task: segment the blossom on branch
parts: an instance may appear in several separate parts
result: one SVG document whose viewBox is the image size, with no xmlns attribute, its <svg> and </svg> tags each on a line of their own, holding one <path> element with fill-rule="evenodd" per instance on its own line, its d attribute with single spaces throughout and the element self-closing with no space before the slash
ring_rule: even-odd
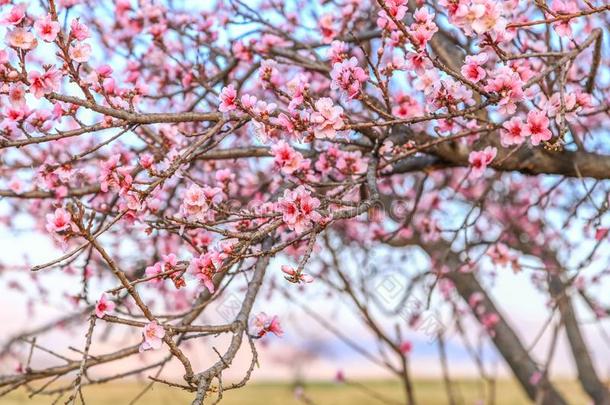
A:
<svg viewBox="0 0 610 405">
<path fill-rule="evenodd" d="M 149 350 L 156 350 L 161 348 L 163 340 L 165 336 L 165 331 L 164 327 L 160 325 L 155 321 L 151 321 L 144 326 L 142 334 L 143 334 L 144 340 L 140 345 L 139 350 L 141 352 Z"/>
<path fill-rule="evenodd" d="M 471 165 L 471 177 L 476 178 L 481 177 L 484 173 L 487 167 L 493 160 L 496 156 L 498 150 L 494 147 L 487 147 L 480 151 L 474 151 L 470 152 L 469 157 L 469 161 Z"/>
<path fill-rule="evenodd" d="M 303 283 L 310 283 L 314 281 L 313 277 L 309 275 L 296 270 L 292 267 L 287 265 L 281 265 L 281 271 L 286 274 L 285 279 L 291 282 L 296 284 Z"/>
<path fill-rule="evenodd" d="M 237 102 L 237 92 L 233 85 L 228 85 L 230 86 L 225 87 L 221 90 L 220 97 L 219 112 L 229 112 L 235 110 L 237 107 L 236 100 Z"/>
<path fill-rule="evenodd" d="M 310 116 L 311 121 L 315 125 L 314 130 L 314 134 L 316 138 L 325 139 L 334 139 L 337 131 L 341 130 L 344 124 L 342 119 L 343 109 L 341 106 L 335 106 L 332 99 L 328 98 L 322 98 L 317 100 L 315 104 L 316 110 Z"/>
<path fill-rule="evenodd" d="M 56 38 L 60 30 L 60 27 L 58 22 L 52 20 L 52 16 L 48 14 L 36 20 L 34 27 L 39 37 L 46 42 L 53 42 Z"/>
<path fill-rule="evenodd" d="M 369 78 L 368 74 L 360 67 L 358 65 L 358 60 L 354 57 L 342 62 L 338 62 L 334 64 L 331 74 L 332 81 L 331 88 L 336 90 L 340 90 L 347 94 L 349 100 L 357 98 L 361 95 L 362 86 Z"/>
<path fill-rule="evenodd" d="M 531 137 L 530 142 L 534 145 L 539 145 L 543 141 L 549 141 L 552 137 L 552 133 L 549 128 L 549 119 L 544 111 L 539 111 L 533 110 L 528 113 L 526 125 L 524 129 L 524 134 Z"/>
<path fill-rule="evenodd" d="M 34 34 L 22 28 L 14 28 L 16 29 L 9 30 L 5 37 L 6 42 L 9 46 L 27 51 L 34 49 L 37 45 L 37 41 Z"/>
<path fill-rule="evenodd" d="M 282 217 L 288 228 L 298 233 L 302 232 L 308 227 L 313 224 L 322 221 L 322 216 L 316 210 L 320 205 L 320 201 L 316 198 L 311 196 L 311 194 L 304 186 L 300 186 L 293 190 L 285 190 L 283 197 L 278 200 L 278 208 L 282 214 Z"/>
<path fill-rule="evenodd" d="M 279 337 L 283 336 L 284 332 L 281 327 L 278 316 L 274 316 L 270 317 L 266 313 L 262 312 L 254 317 L 253 322 L 254 333 L 258 338 L 262 337 L 268 333 L 272 333 Z"/>
<path fill-rule="evenodd" d="M 102 318 L 108 313 L 113 311 L 115 307 L 116 304 L 112 301 L 107 298 L 106 294 L 102 294 L 100 298 L 97 302 L 95 306 L 95 313 L 98 318 Z"/>
</svg>

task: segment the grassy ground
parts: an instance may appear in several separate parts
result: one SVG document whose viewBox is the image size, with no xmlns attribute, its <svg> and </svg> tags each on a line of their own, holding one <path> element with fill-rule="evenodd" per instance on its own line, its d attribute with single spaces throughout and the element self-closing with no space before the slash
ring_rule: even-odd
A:
<svg viewBox="0 0 610 405">
<path fill-rule="evenodd" d="M 329 383 L 314 383 L 306 385 L 305 392 L 311 403 L 319 405 L 354 405 L 399 404 L 403 397 L 402 387 L 397 383 L 380 381 L 366 382 L 366 387 L 376 393 L 371 395 L 357 383 L 345 385 L 340 385 Z M 242 389 L 224 393 L 222 405 L 301 405 L 305 403 L 294 398 L 292 386 L 285 384 L 257 383 Z M 140 391 L 143 386 L 135 383 L 101 385 L 84 388 L 84 393 L 87 405 L 119 405 L 128 404 Z M 144 405 L 170 405 L 189 404 L 194 395 L 158 385 L 151 390 L 138 402 Z M 416 398 L 421 405 L 447 405 L 445 390 L 440 380 L 421 380 L 415 382 Z M 516 384 L 512 381 L 504 380 L 497 383 L 496 405 L 521 405 L 530 403 Z M 46 396 L 29 399 L 24 391 L 18 391 L 0 399 L 0 405 L 16 405 L 20 404 L 39 405 L 52 403 L 54 398 Z M 479 382 L 467 381 L 457 381 L 457 387 L 464 404 L 476 404 L 477 400 L 483 398 L 481 394 L 482 387 Z M 562 381 L 556 385 L 566 396 L 571 404 L 584 405 L 588 403 L 576 382 Z M 57 403 L 64 404 L 65 399 Z M 384 398 L 380 401 L 380 394 Z M 372 395 L 379 399 L 374 399 Z"/>
</svg>

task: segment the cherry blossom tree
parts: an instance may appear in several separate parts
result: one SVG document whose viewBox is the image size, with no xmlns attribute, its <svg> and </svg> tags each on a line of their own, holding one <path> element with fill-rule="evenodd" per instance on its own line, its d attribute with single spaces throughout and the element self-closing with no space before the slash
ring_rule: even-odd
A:
<svg viewBox="0 0 610 405">
<path fill-rule="evenodd" d="M 3 337 L 0 349 L 0 396 L 20 388 L 67 403 L 86 403 L 82 387 L 141 375 L 151 384 L 163 384 L 192 393 L 194 404 L 221 399 L 224 391 L 243 387 L 256 372 L 258 343 L 290 332 L 271 303 L 271 296 L 284 300 L 296 318 L 319 323 L 367 360 L 386 369 L 404 384 L 405 403 L 418 403 L 409 363 L 415 348 L 405 335 L 432 307 L 443 313 L 443 328 L 434 331 L 449 404 L 457 403 L 445 341 L 460 336 L 489 388 L 485 402 L 493 403 L 494 378 L 477 346 L 492 345 L 531 400 L 544 405 L 569 403 L 552 379 L 552 362 L 559 336 L 565 336 L 581 386 L 594 404 L 610 405 L 610 393 L 597 367 L 583 322 L 602 324 L 610 314 L 607 289 L 609 246 L 610 151 L 607 128 L 610 109 L 609 6 L 605 0 L 340 0 L 332 1 L 220 0 L 216 2 L 49 0 L 33 2 L 2 0 L 0 9 L 3 43 L 0 53 L 0 201 L 2 232 L 16 232 L 24 226 L 54 243 L 56 256 L 46 263 L 2 261 L 0 286 L 27 295 L 31 312 L 40 312 L 61 294 L 65 316 Z M 526 273 L 531 285 L 546 298 L 548 320 L 538 326 L 537 336 L 551 335 L 547 350 L 520 338 L 509 302 L 498 302 L 491 291 L 498 273 Z M 394 265 L 409 279 L 401 295 L 403 305 L 416 289 L 426 298 L 406 316 L 381 322 L 370 267 Z M 344 303 L 377 343 L 373 348 L 346 334 L 335 320 L 309 307 L 308 293 L 328 304 Z M 45 336 L 60 328 L 78 334 L 83 346 L 66 353 L 46 347 Z M 237 309 L 224 322 L 209 322 L 210 308 L 229 294 L 239 297 Z M 240 349 L 250 351 L 252 362 L 239 381 L 222 378 Z M 106 353 L 95 348 L 110 329 L 129 333 L 124 345 Z M 161 353 L 153 362 L 131 361 L 109 376 L 95 377 L 97 367 L 138 358 Z M 192 346 L 214 348 L 216 360 L 202 368 L 194 367 Z M 169 362 L 181 365 L 183 379 L 169 379 L 162 373 Z M 37 366 L 41 354 L 52 355 L 55 365 Z M 62 277 L 61 287 L 47 284 L 52 277 Z M 417 255 L 419 267 L 406 264 Z"/>
</svg>

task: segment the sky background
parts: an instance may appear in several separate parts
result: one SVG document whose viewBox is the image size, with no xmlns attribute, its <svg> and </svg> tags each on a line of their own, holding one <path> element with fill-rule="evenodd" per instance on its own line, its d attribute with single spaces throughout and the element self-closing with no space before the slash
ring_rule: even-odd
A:
<svg viewBox="0 0 610 405">
<path fill-rule="evenodd" d="M 386 372 L 355 352 L 297 307 L 298 303 L 288 304 L 278 296 L 268 301 L 259 298 L 254 313 L 260 310 L 279 315 L 285 331 L 284 337 L 269 336 L 259 341 L 261 368 L 256 371 L 255 380 L 292 380 L 300 376 L 310 379 L 332 379 L 339 369 L 351 378 L 379 378 L 389 376 Z M 517 275 L 508 269 L 499 272 L 492 294 L 517 332 L 527 348 L 532 343 L 548 315 L 545 298 L 533 289 L 527 270 Z M 64 284 L 68 279 L 55 269 L 46 271 L 43 284 L 51 293 L 47 303 L 35 298 L 35 316 L 30 316 L 24 295 L 3 285 L 4 294 L 0 294 L 0 323 L 3 327 L 0 333 L 0 340 L 4 340 L 18 332 L 39 325 L 66 314 L 65 309 L 73 308 L 71 303 L 58 292 L 66 289 Z M 28 255 L 31 264 L 38 264 L 57 257 L 60 253 L 45 236 L 24 231 L 16 236 L 0 230 L 0 242 L 4 262 L 24 263 L 24 257 Z M 376 347 L 374 341 L 344 307 L 317 294 L 321 287 L 315 283 L 305 286 L 309 290 L 302 296 L 307 305 L 364 347 L 371 349 Z M 438 377 L 440 373 L 437 345 L 425 330 L 410 330 L 407 337 L 415 346 L 410 360 L 414 375 L 421 377 Z M 117 345 L 135 344 L 140 340 L 123 325 L 114 325 L 109 331 L 102 321 L 97 327 L 92 353 L 102 353 L 116 350 Z M 457 335 L 448 334 L 447 341 L 451 372 L 456 376 L 474 376 L 478 373 Z M 608 346 L 598 326 L 591 323 L 583 328 L 602 376 L 608 376 Z M 40 338 L 39 343 L 74 356 L 74 352 L 66 351 L 67 346 L 83 347 L 84 326 L 71 332 L 57 331 Z M 220 351 L 228 344 L 225 338 L 198 341 L 189 346 L 196 367 L 201 368 L 216 360 L 212 345 Z M 570 353 L 562 333 L 553 366 L 555 376 L 573 376 L 574 372 Z M 489 371 L 500 376 L 508 375 L 503 362 L 487 344 L 484 358 L 489 360 Z M 221 307 L 231 300 L 231 295 L 219 300 L 220 305 L 207 311 L 201 322 L 222 322 L 227 309 Z M 228 375 L 239 378 L 250 362 L 249 351 L 242 351 Z M 535 357 L 543 359 L 551 336 L 547 333 L 533 352 Z M 273 259 L 267 276 L 281 282 L 280 269 L 281 259 Z M 446 314 L 436 311 L 434 304 L 430 311 L 423 315 L 445 324 Z M 27 286 L 28 274 L 12 272 L 2 280 L 19 280 Z M 56 364 L 55 359 L 39 354 L 34 365 L 41 366 Z M 473 342 L 479 337 L 480 329 L 471 322 L 466 322 Z M 164 373 L 181 377 L 180 366 L 173 364 Z M 137 357 L 144 364 L 162 353 L 148 353 Z M 390 325 L 403 320 L 381 315 L 381 322 Z M 117 365 L 96 368 L 100 375 L 116 370 Z M 590 314 L 577 304 L 581 318 L 586 321 Z M 101 292 L 104 287 L 93 283 L 90 296 L 96 297 L 96 288 Z M 75 293 L 80 289 L 80 285 L 74 285 Z"/>
</svg>

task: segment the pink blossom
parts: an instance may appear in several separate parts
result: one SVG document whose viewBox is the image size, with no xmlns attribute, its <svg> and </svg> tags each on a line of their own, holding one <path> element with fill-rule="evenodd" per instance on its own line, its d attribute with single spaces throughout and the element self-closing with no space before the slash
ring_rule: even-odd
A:
<svg viewBox="0 0 610 405">
<path fill-rule="evenodd" d="M 315 126 L 314 131 L 315 138 L 321 138 L 334 139 L 336 135 L 336 132 L 342 128 L 344 124 L 342 119 L 343 109 L 341 106 L 334 106 L 333 100 L 329 98 L 322 98 L 316 101 L 315 106 L 317 111 L 315 111 L 311 114 L 310 119 Z"/>
<path fill-rule="evenodd" d="M 232 46 L 232 51 L 235 56 L 239 59 L 243 61 L 251 61 L 252 59 L 252 55 L 251 51 L 246 44 L 245 45 L 243 41 L 235 41 Z"/>
<path fill-rule="evenodd" d="M 411 342 L 407 340 L 403 340 L 399 345 L 399 350 L 403 355 L 407 355 L 411 353 L 413 346 Z"/>
<path fill-rule="evenodd" d="M 299 134 L 295 125 L 295 122 L 292 117 L 284 113 L 280 113 L 277 118 L 271 121 L 276 125 L 282 127 L 282 129 L 294 139 L 298 138 Z M 294 117 L 295 118 L 300 117 L 297 112 Z"/>
<path fill-rule="evenodd" d="M 220 97 L 219 112 L 227 112 L 235 110 L 237 107 L 236 100 L 237 102 L 237 92 L 233 85 L 230 85 L 225 87 L 221 90 Z"/>
<path fill-rule="evenodd" d="M 484 150 L 480 151 L 474 151 L 470 152 L 469 157 L 469 162 L 472 168 L 471 175 L 474 179 L 475 178 L 481 177 L 484 173 L 487 167 L 493 160 L 496 156 L 497 152 L 497 148 L 488 146 Z"/>
<path fill-rule="evenodd" d="M 230 186 L 230 183 L 234 182 L 236 177 L 235 173 L 234 173 L 229 169 L 221 169 L 216 172 L 215 177 L 215 178 L 218 183 L 223 183 L 225 187 L 226 186 Z"/>
<path fill-rule="evenodd" d="M 9 93 L 9 99 L 12 105 L 16 107 L 25 107 L 26 102 L 25 98 L 26 90 L 22 84 L 18 83 L 19 84 L 14 84 L 10 86 Z"/>
<path fill-rule="evenodd" d="M 302 154 L 294 150 L 289 144 L 282 140 L 270 148 L 274 157 L 275 164 L 281 169 L 282 173 L 290 175 L 294 173 L 303 167 L 303 158 Z"/>
<path fill-rule="evenodd" d="M 426 242 L 434 242 L 440 239 L 441 235 L 441 230 L 437 220 L 433 218 L 426 217 L 422 217 L 416 220 L 416 224 L 422 234 L 422 239 Z"/>
<path fill-rule="evenodd" d="M 47 131 L 51 129 L 53 125 L 52 112 L 48 110 L 44 109 L 38 109 L 31 113 L 28 117 L 26 123 L 26 129 L 33 132 L 36 131 Z"/>
<path fill-rule="evenodd" d="M 6 35 L 6 41 L 8 45 L 14 48 L 18 48 L 24 50 L 31 50 L 37 46 L 37 41 L 34 35 L 30 32 L 22 28 L 16 28 L 9 31 Z"/>
<path fill-rule="evenodd" d="M 77 229 L 76 225 L 72 221 L 71 216 L 69 212 L 62 208 L 56 208 L 53 214 L 47 214 L 46 217 L 47 221 L 46 228 L 48 232 L 55 233 L 64 233 L 70 231 L 76 231 Z"/>
<path fill-rule="evenodd" d="M 115 80 L 114 79 L 110 77 L 105 77 L 102 83 L 102 87 L 105 93 L 110 95 L 115 94 L 116 86 Z"/>
<path fill-rule="evenodd" d="M 502 128 L 500 132 L 501 138 L 501 142 L 503 146 L 517 145 L 522 144 L 525 140 L 526 133 L 525 130 L 525 124 L 521 118 L 517 117 L 514 117 L 504 123 Z"/>
<path fill-rule="evenodd" d="M 145 272 L 146 277 L 148 278 L 152 277 L 157 276 L 162 273 L 163 273 L 163 270 L 161 262 L 157 262 L 151 266 L 146 267 Z M 156 277 L 152 279 L 149 281 L 153 283 L 158 283 L 162 281 L 161 277 Z"/>
<path fill-rule="evenodd" d="M 23 183 L 17 178 L 12 178 L 7 185 L 8 185 L 9 189 L 14 192 L 18 194 L 22 192 L 23 190 Z"/>
<path fill-rule="evenodd" d="M 457 25 L 463 28 L 467 35 L 472 35 L 473 30 L 480 34 L 486 30 L 482 23 L 482 19 L 485 13 L 485 7 L 483 4 L 472 2 L 460 2 L 455 14 Z"/>
<path fill-rule="evenodd" d="M 456 106 L 461 103 L 469 104 L 473 104 L 472 91 L 461 83 L 455 80 L 448 78 L 444 78 L 433 87 L 434 91 L 429 98 L 436 108 L 442 108 L 448 105 L 452 105 Z"/>
<path fill-rule="evenodd" d="M 510 264 L 514 272 L 518 272 L 521 268 L 518 262 L 518 257 L 510 251 L 506 245 L 502 243 L 498 243 L 493 245 L 488 252 L 488 254 L 494 264 L 500 266 L 506 266 Z"/>
<path fill-rule="evenodd" d="M 193 184 L 186 190 L 181 208 L 182 212 L 188 217 L 195 219 L 203 220 L 205 219 L 205 215 L 213 204 L 219 204 L 222 200 L 222 189 L 215 187 L 211 187 L 207 186 L 201 187 L 196 184 Z"/>
<path fill-rule="evenodd" d="M 384 10 L 379 11 L 378 15 L 377 24 L 380 29 L 394 30 L 397 28 L 395 24 L 392 19 L 400 21 L 404 18 L 408 9 L 406 0 L 384 0 L 385 5 L 390 15 Z"/>
<path fill-rule="evenodd" d="M 103 318 L 108 312 L 112 312 L 113 311 L 115 307 L 115 303 L 107 298 L 106 294 L 104 293 L 103 293 L 100 298 L 97 302 L 95 308 L 95 312 L 97 317 L 99 318 Z"/>
<path fill-rule="evenodd" d="M 27 8 L 26 4 L 21 3 L 15 5 L 2 17 L 1 22 L 8 25 L 17 25 L 22 22 L 25 17 L 26 13 L 26 8 Z"/>
<path fill-rule="evenodd" d="M 326 13 L 319 18 L 318 26 L 322 35 L 324 43 L 331 43 L 333 39 L 337 33 L 333 26 L 333 15 L 329 13 Z"/>
<path fill-rule="evenodd" d="M 73 7 L 78 4 L 84 2 L 81 0 L 59 0 L 58 4 L 63 8 L 68 8 Z"/>
<path fill-rule="evenodd" d="M 368 80 L 368 75 L 362 68 L 358 66 L 358 61 L 354 56 L 348 60 L 339 63 L 335 63 L 331 72 L 331 76 L 332 80 L 331 84 L 331 88 L 336 90 L 339 89 L 343 91 L 348 95 L 349 99 L 357 98 L 361 94 L 362 84 Z"/>
<path fill-rule="evenodd" d="M 281 337 L 284 333 L 282 329 L 277 316 L 269 317 L 266 313 L 262 312 L 255 316 L 253 322 L 253 326 L 255 329 L 255 335 L 259 338 L 270 332 L 275 334 L 276 336 Z"/>
<path fill-rule="evenodd" d="M 468 299 L 468 303 L 472 310 L 477 310 L 478 306 L 484 301 L 484 297 L 483 293 L 479 292 L 475 292 L 470 295 Z"/>
<path fill-rule="evenodd" d="M 412 70 L 418 74 L 423 74 L 431 69 L 432 63 L 425 53 L 421 51 L 416 52 L 408 52 L 405 59 L 404 65 L 404 69 L 408 70 Z"/>
<path fill-rule="evenodd" d="M 56 38 L 60 30 L 60 26 L 58 22 L 52 20 L 51 15 L 47 14 L 46 16 L 38 18 L 34 24 L 34 27 L 37 33 L 44 41 L 49 42 L 53 42 Z"/>
<path fill-rule="evenodd" d="M 254 109 L 255 106 L 257 102 L 257 97 L 253 95 L 245 94 L 241 96 L 240 100 L 243 107 L 243 108 L 248 109 Z"/>
<path fill-rule="evenodd" d="M 142 167 L 146 169 L 150 169 L 154 163 L 154 156 L 148 153 L 145 153 L 140 156 L 139 162 Z"/>
<path fill-rule="evenodd" d="M 84 63 L 88 61 L 90 57 L 92 50 L 91 46 L 86 43 L 78 43 L 71 47 L 70 46 L 69 54 L 72 59 L 76 62 L 80 63 Z"/>
<path fill-rule="evenodd" d="M 167 272 L 170 271 L 175 270 L 178 265 L 178 257 L 173 253 L 166 255 L 162 255 L 162 265 L 163 271 Z M 186 286 L 186 283 L 183 276 L 181 272 L 177 271 L 173 271 L 169 276 L 172 280 L 176 288 L 180 288 Z"/>
<path fill-rule="evenodd" d="M 485 313 L 481 318 L 481 322 L 486 329 L 491 332 L 492 332 L 496 325 L 500 322 L 500 318 L 498 314 L 493 312 L 488 312 L 490 313 Z"/>
<path fill-rule="evenodd" d="M 529 382 L 533 385 L 538 385 L 542 379 L 543 375 L 540 371 L 536 371 L 530 376 Z"/>
<path fill-rule="evenodd" d="M 549 119 L 544 111 L 539 111 L 533 110 L 528 113 L 527 119 L 527 123 L 524 129 L 525 134 L 531 136 L 531 141 L 532 145 L 539 145 L 543 141 L 549 141 L 552 137 L 552 133 L 549 128 Z"/>
<path fill-rule="evenodd" d="M 261 63 L 258 74 L 259 79 L 264 87 L 276 87 L 280 85 L 281 80 L 279 72 L 277 68 L 277 62 L 271 59 L 264 59 Z"/>
<path fill-rule="evenodd" d="M 336 167 L 342 174 L 349 175 L 357 174 L 362 173 L 366 170 L 366 162 L 362 159 L 362 155 L 360 151 L 350 152 L 343 151 L 339 151 L 336 161 Z"/>
<path fill-rule="evenodd" d="M 423 109 L 421 105 L 415 98 L 408 95 L 404 93 L 399 93 L 396 97 L 396 101 L 395 105 L 392 110 L 392 114 L 397 117 L 402 119 L 406 119 L 413 118 L 423 113 Z"/>
<path fill-rule="evenodd" d="M 459 2 L 452 19 L 457 26 L 463 29 L 466 34 L 470 36 L 485 34 L 491 31 L 503 31 L 506 25 L 506 22 L 502 15 L 503 13 L 503 8 L 502 4 L 491 0 L 473 0 L 465 2 Z"/>
<path fill-rule="evenodd" d="M 540 108 L 545 111 L 548 117 L 555 117 L 555 121 L 559 124 L 561 121 L 561 115 L 560 113 L 562 106 L 561 94 L 555 93 L 548 99 L 543 99 L 540 104 Z M 581 109 L 577 102 L 577 94 L 571 92 L 563 95 L 563 106 L 565 107 L 564 114 L 564 118 L 567 120 L 574 120 L 576 117 L 576 113 Z"/>
<path fill-rule="evenodd" d="M 99 178 L 101 192 L 108 192 L 109 189 L 116 190 L 123 194 L 130 190 L 134 178 L 131 175 L 129 167 L 120 167 L 121 154 L 116 154 L 101 163 L 101 168 Z"/>
<path fill-rule="evenodd" d="M 149 350 L 156 350 L 162 347 L 162 340 L 165 336 L 165 329 L 155 321 L 152 321 L 144 326 L 143 334 L 144 340 L 141 344 L 139 348 L 141 352 Z"/>
<path fill-rule="evenodd" d="M 553 0 L 551 7 L 552 11 L 559 15 L 566 15 L 578 13 L 579 9 L 575 1 L 571 0 Z M 572 35 L 571 20 L 567 19 L 562 21 L 557 22 L 552 25 L 555 31 L 561 36 L 565 37 L 569 37 Z"/>
<path fill-rule="evenodd" d="M 192 259 L 189 265 L 188 271 L 196 277 L 207 288 L 210 293 L 214 293 L 215 289 L 215 286 L 213 282 L 213 277 L 221 266 L 222 264 L 222 259 L 218 253 L 213 251 L 205 253 L 198 257 Z"/>
<path fill-rule="evenodd" d="M 524 99 L 523 82 L 518 74 L 508 67 L 502 67 L 495 70 L 488 80 L 488 84 L 484 87 L 485 91 L 498 93 L 501 97 L 501 99 L 498 104 L 500 109 L 500 112 L 506 114 L 513 114 L 516 110 L 516 104 Z"/>
<path fill-rule="evenodd" d="M 289 111 L 294 114 L 299 106 L 303 105 L 304 97 L 308 90 L 310 85 L 310 78 L 309 78 L 303 74 L 298 74 L 286 84 L 291 100 L 288 106 Z"/>
<path fill-rule="evenodd" d="M 113 71 L 112 67 L 108 65 L 105 64 L 100 66 L 96 69 L 96 73 L 100 76 L 103 77 L 107 77 L 111 75 Z"/>
<path fill-rule="evenodd" d="M 409 32 L 411 39 L 417 50 L 424 49 L 427 43 L 438 30 L 438 28 L 434 21 L 434 13 L 430 13 L 427 8 L 418 8 L 413 15 L 414 22 L 409 27 Z"/>
<path fill-rule="evenodd" d="M 311 197 L 310 192 L 302 185 L 293 190 L 285 190 L 283 198 L 279 198 L 278 206 L 283 216 L 283 219 L 290 229 L 300 234 L 305 228 L 313 223 L 319 222 L 322 218 L 320 214 L 314 210 L 320 206 L 320 202 L 316 197 Z"/>
<path fill-rule="evenodd" d="M 475 83 L 476 83 L 485 78 L 486 72 L 481 66 L 487 62 L 488 57 L 486 53 L 482 53 L 477 55 L 471 56 L 466 56 L 465 63 L 461 70 L 462 75 L 467 79 Z"/>
<path fill-rule="evenodd" d="M 269 127 L 263 120 L 268 120 L 277 107 L 276 103 L 267 103 L 261 100 L 257 100 L 255 105 L 252 111 L 260 117 L 261 121 L 252 121 L 253 131 L 258 140 L 264 143 L 269 142 L 275 133 L 275 129 Z M 250 103 L 251 99 L 246 102 Z"/>
<path fill-rule="evenodd" d="M 439 89 L 440 85 L 440 78 L 438 72 L 434 69 L 429 69 L 422 74 L 418 75 L 414 83 L 414 88 L 419 91 L 423 91 L 425 95 L 429 95 L 435 92 Z"/>
<path fill-rule="evenodd" d="M 420 25 L 426 25 L 431 23 L 434 21 L 435 13 L 431 13 L 426 7 L 422 7 L 415 10 L 413 14 L 414 23 Z M 405 1 L 403 0 L 399 0 L 403 2 Z"/>
<path fill-rule="evenodd" d="M 27 106 L 16 104 L 12 106 L 7 106 L 3 112 L 4 117 L 3 124 L 13 123 L 17 123 L 25 119 L 29 113 Z"/>
<path fill-rule="evenodd" d="M 82 41 L 90 37 L 89 30 L 87 26 L 81 23 L 79 19 L 74 19 L 71 21 L 70 28 L 71 28 L 70 35 L 72 37 L 79 41 Z"/>
<path fill-rule="evenodd" d="M 309 275 L 296 270 L 292 267 L 287 265 L 281 265 L 281 271 L 286 274 L 285 279 L 291 282 L 296 284 L 303 283 L 310 283 L 314 281 L 313 277 Z"/>
<path fill-rule="evenodd" d="M 29 72 L 28 77 L 30 84 L 30 90 L 34 95 L 35 97 L 40 98 L 49 93 L 54 92 L 59 90 L 61 81 L 61 72 L 52 67 L 42 73 L 35 70 Z"/>
<path fill-rule="evenodd" d="M 599 227 L 601 228 L 597 228 L 595 234 L 595 240 L 598 241 L 605 239 L 609 232 L 609 228 L 603 228 Z"/>
<path fill-rule="evenodd" d="M 329 146 L 325 153 L 321 153 L 315 164 L 315 169 L 324 174 L 327 174 L 333 171 L 336 167 L 336 162 L 340 155 L 342 151 L 337 148 L 333 146 Z"/>
<path fill-rule="evenodd" d="M 30 312 L 62 295 L 70 306 L 84 305 L 77 288 L 84 281 L 112 288 L 113 273 L 99 267 L 105 260 L 90 247 L 80 248 L 90 232 L 132 280 L 147 278 L 150 283 L 136 286 L 150 311 L 141 312 L 131 299 L 124 304 L 141 333 L 141 351 L 172 345 L 173 327 L 188 324 L 204 305 L 224 298 L 226 284 L 249 306 L 257 260 L 275 255 L 283 261 L 261 287 L 257 305 L 281 303 L 292 289 L 306 302 L 328 293 L 325 282 L 337 278 L 336 269 L 326 263 L 336 248 L 339 261 L 357 262 L 372 267 L 393 267 L 410 262 L 437 277 L 441 298 L 457 305 L 452 317 L 473 316 L 482 335 L 499 333 L 505 322 L 484 290 L 464 291 L 459 280 L 476 278 L 487 287 L 536 256 L 548 270 L 591 256 L 597 262 L 581 276 L 566 277 L 570 293 L 590 292 L 593 315 L 607 318 L 603 287 L 610 274 L 604 260 L 610 240 L 606 187 L 597 187 L 590 199 L 576 188 L 578 175 L 569 167 L 576 159 L 583 177 L 602 179 L 609 146 L 605 143 L 610 93 L 606 43 L 593 41 L 608 15 L 579 0 L 520 1 L 516 0 L 378 0 L 219 2 L 208 8 L 187 2 L 116 0 L 105 10 L 96 10 L 97 1 L 55 0 L 56 9 L 24 0 L 0 0 L 0 12 L 7 44 L 0 51 L 0 228 L 32 229 L 73 248 L 66 256 L 54 255 L 63 283 L 51 283 L 37 272 L 27 276 L 30 260 L 13 260 L 13 251 L 0 263 L 0 285 L 29 296 Z M 250 338 L 283 333 L 279 318 L 254 311 L 245 326 Z M 123 301 L 108 292 L 93 300 L 89 315 L 109 321 L 121 312 Z M 554 139 L 560 126 L 569 131 L 565 150 L 545 151 L 535 145 Z M 549 288 L 546 272 L 534 269 L 519 277 L 543 292 Z M 404 335 L 391 341 L 398 358 L 412 356 L 416 345 Z M 405 327 L 421 327 L 424 307 L 411 309 Z M 378 196 L 397 202 L 385 215 L 374 203 Z M 476 214 L 460 229 L 463 206 L 475 206 Z M 525 378 L 535 384 L 548 378 L 530 366 Z M 464 64 L 445 68 L 455 50 L 464 53 Z M 367 287 L 370 280 L 350 277 L 346 287 Z M 23 348 L 16 347 L 25 381 L 28 377 Z M 365 288 L 355 297 L 366 306 L 372 289 Z M 439 26 L 454 40 L 436 43 Z M 185 348 L 198 372 L 207 367 Z M 340 300 L 347 291 L 332 291 L 332 300 Z M 404 246 L 389 254 L 381 245 Z M 592 70 L 601 43 L 602 62 Z M 506 160 L 505 175 L 493 173 Z M 199 316 L 193 325 L 211 323 Z M 569 15 L 577 9 L 587 15 Z"/>
<path fill-rule="evenodd" d="M 588 108 L 593 106 L 593 100 L 591 95 L 585 92 L 578 90 L 576 92 L 576 103 L 579 107 L 584 108 Z"/>
<path fill-rule="evenodd" d="M 164 270 L 164 271 L 168 271 L 173 269 L 174 268 L 178 265 L 178 259 L 176 255 L 173 253 L 171 253 L 166 255 L 162 255 L 162 259 Z"/>
<path fill-rule="evenodd" d="M 347 59 L 349 50 L 348 45 L 344 42 L 335 40 L 331 42 L 328 52 L 328 56 L 330 60 L 333 65 L 336 63 L 340 63 L 344 60 Z"/>
<path fill-rule="evenodd" d="M 389 12 L 392 17 L 394 17 L 398 20 L 402 20 L 406 14 L 407 8 L 407 0 L 384 0 L 385 5 Z"/>
</svg>

